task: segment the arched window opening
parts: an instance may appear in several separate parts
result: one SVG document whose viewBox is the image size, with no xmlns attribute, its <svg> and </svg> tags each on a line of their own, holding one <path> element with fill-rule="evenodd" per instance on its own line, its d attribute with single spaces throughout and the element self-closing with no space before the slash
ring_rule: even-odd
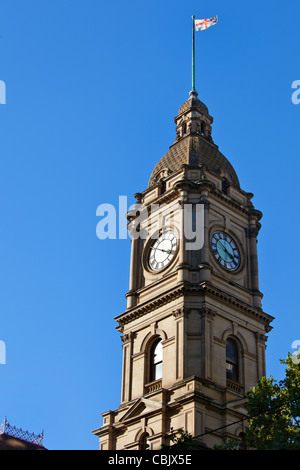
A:
<svg viewBox="0 0 300 470">
<path fill-rule="evenodd" d="M 160 195 L 161 195 L 166 192 L 166 183 L 163 179 L 160 184 Z"/>
<path fill-rule="evenodd" d="M 205 135 L 205 123 L 203 122 L 201 122 L 201 135 Z"/>
<path fill-rule="evenodd" d="M 154 342 L 154 343 L 151 348 L 150 355 L 150 382 L 157 380 L 161 378 L 162 378 L 162 341 L 163 340 L 159 339 Z"/>
<path fill-rule="evenodd" d="M 228 193 L 229 184 L 228 180 L 224 179 L 223 181 L 222 179 L 222 192 L 227 195 Z"/>
<path fill-rule="evenodd" d="M 227 378 L 233 381 L 238 382 L 238 349 L 235 342 L 231 339 L 228 339 L 226 343 L 226 374 Z"/>
<path fill-rule="evenodd" d="M 149 434 L 148 433 L 144 433 L 140 440 L 140 450 L 150 450 Z"/>
<path fill-rule="evenodd" d="M 239 447 L 238 445 L 239 450 L 246 450 L 247 446 L 246 445 L 246 437 L 245 433 L 241 432 L 238 437 L 239 437 Z"/>
</svg>

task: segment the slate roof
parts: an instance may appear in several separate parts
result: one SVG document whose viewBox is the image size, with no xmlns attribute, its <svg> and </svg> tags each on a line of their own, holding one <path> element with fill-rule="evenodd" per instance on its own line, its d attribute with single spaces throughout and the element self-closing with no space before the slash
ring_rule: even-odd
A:
<svg viewBox="0 0 300 470">
<path fill-rule="evenodd" d="M 230 163 L 227 159 L 218 149 L 216 145 L 207 141 L 203 136 L 187 135 L 171 146 L 170 146 L 169 150 L 156 165 L 151 175 L 149 182 L 149 187 L 156 182 L 155 176 L 161 171 L 167 168 L 170 174 L 180 169 L 182 164 L 187 164 L 193 166 L 197 166 L 204 165 L 209 170 L 219 175 L 222 172 L 227 173 L 231 180 L 231 182 L 235 187 L 240 188 L 239 180 L 235 171 Z"/>
</svg>

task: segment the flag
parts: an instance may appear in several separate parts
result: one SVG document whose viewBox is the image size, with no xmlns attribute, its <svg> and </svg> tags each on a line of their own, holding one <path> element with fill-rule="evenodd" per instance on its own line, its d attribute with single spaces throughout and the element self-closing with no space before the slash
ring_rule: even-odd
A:
<svg viewBox="0 0 300 470">
<path fill-rule="evenodd" d="M 204 30 L 211 26 L 216 24 L 218 21 L 218 17 L 216 16 L 208 19 L 204 19 L 194 20 L 195 22 L 195 27 L 196 31 L 203 30 Z"/>
</svg>

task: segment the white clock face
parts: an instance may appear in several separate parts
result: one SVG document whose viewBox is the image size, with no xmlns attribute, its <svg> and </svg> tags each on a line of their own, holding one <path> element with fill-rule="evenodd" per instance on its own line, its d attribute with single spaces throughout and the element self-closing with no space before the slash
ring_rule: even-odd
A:
<svg viewBox="0 0 300 470">
<path fill-rule="evenodd" d="M 236 244 L 233 240 L 229 235 L 221 231 L 217 231 L 212 234 L 211 239 L 211 247 L 214 255 L 222 267 L 230 271 L 236 270 L 240 265 L 240 261 L 241 259 L 239 251 Z"/>
<path fill-rule="evenodd" d="M 157 271 L 161 270 L 169 264 L 175 255 L 178 243 L 177 238 L 174 232 L 170 231 L 164 231 L 154 243 L 151 248 L 149 254 L 149 265 L 152 270 Z"/>
</svg>

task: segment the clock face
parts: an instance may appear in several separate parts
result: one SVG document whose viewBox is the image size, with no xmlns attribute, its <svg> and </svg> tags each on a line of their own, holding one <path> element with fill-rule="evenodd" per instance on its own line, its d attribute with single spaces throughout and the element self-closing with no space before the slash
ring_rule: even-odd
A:
<svg viewBox="0 0 300 470">
<path fill-rule="evenodd" d="M 214 255 L 222 267 L 230 271 L 236 270 L 240 265 L 240 261 L 241 259 L 239 251 L 236 244 L 233 240 L 229 235 L 221 231 L 217 231 L 212 234 L 211 239 L 211 247 Z"/>
<path fill-rule="evenodd" d="M 154 243 L 151 248 L 149 254 L 149 265 L 152 270 L 157 271 L 161 270 L 169 264 L 175 255 L 178 243 L 176 235 L 171 231 L 164 231 Z"/>
</svg>

